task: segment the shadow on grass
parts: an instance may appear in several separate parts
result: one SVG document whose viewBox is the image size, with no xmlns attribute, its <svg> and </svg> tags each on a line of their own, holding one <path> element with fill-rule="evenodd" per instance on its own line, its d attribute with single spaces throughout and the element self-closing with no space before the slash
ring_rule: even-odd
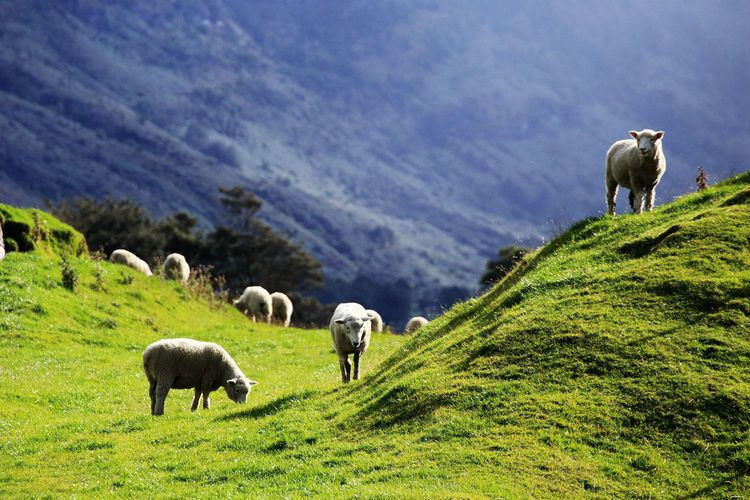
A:
<svg viewBox="0 0 750 500">
<path fill-rule="evenodd" d="M 291 407 L 313 396 L 318 391 L 310 390 L 305 390 L 294 393 L 287 394 L 262 405 L 238 412 L 218 417 L 216 421 L 224 421 L 240 419 L 256 419 L 266 417 Z"/>
<path fill-rule="evenodd" d="M 676 497 L 685 500 L 689 499 L 711 497 L 725 497 L 729 495 L 725 494 L 721 494 L 722 490 L 729 484 L 741 480 L 746 474 L 746 472 L 737 472 L 737 473 L 728 478 L 716 481 L 703 488 L 682 496 Z M 730 498 L 743 498 L 740 496 Z"/>
</svg>

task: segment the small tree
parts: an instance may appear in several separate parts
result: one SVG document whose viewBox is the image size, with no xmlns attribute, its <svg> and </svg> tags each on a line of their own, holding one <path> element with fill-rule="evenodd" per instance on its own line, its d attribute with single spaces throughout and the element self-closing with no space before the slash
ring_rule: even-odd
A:
<svg viewBox="0 0 750 500">
<path fill-rule="evenodd" d="M 701 191 L 708 188 L 708 176 L 703 167 L 699 166 L 698 170 L 698 174 L 695 180 L 697 185 L 697 191 Z"/>
<path fill-rule="evenodd" d="M 523 258 L 530 250 L 526 248 L 517 246 L 509 246 L 500 249 L 498 253 L 498 259 L 488 261 L 486 265 L 486 270 L 480 279 L 481 286 L 490 286 L 504 278 Z"/>
<path fill-rule="evenodd" d="M 74 293 L 76 286 L 78 282 L 78 275 L 77 273 L 70 263 L 67 257 L 63 255 L 61 265 L 61 279 L 63 287 L 64 287 Z"/>
</svg>

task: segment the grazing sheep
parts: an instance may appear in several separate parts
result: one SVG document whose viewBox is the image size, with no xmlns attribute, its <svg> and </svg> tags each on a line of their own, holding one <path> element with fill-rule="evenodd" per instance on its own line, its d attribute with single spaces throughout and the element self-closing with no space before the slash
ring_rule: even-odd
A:
<svg viewBox="0 0 750 500">
<path fill-rule="evenodd" d="M 634 212 L 638 214 L 642 213 L 644 202 L 647 211 L 651 211 L 654 203 L 655 189 L 666 169 L 666 161 L 662 148 L 663 131 L 654 131 L 647 128 L 639 132 L 633 131 L 628 132 L 635 140 L 628 139 L 615 142 L 607 152 L 606 167 L 606 198 L 608 214 L 614 215 L 618 185 L 630 189 L 629 198 L 630 205 Z"/>
<path fill-rule="evenodd" d="M 0 260 L 3 260 L 5 256 L 5 251 L 3 238 L 2 227 L 0 224 Z"/>
<path fill-rule="evenodd" d="M 143 367 L 149 382 L 149 391 L 152 415 L 163 415 L 165 400 L 170 389 L 195 389 L 195 394 L 190 411 L 196 411 L 201 394 L 203 395 L 203 409 L 210 409 L 209 394 L 223 386 L 229 398 L 238 403 L 245 403 L 252 386 L 258 383 L 247 378 L 227 352 L 218 344 L 188 339 L 164 339 L 151 344 L 143 351 Z"/>
<path fill-rule="evenodd" d="M 269 324 L 272 316 L 273 309 L 271 296 L 267 290 L 259 286 L 251 286 L 246 288 L 240 298 L 234 301 L 233 303 L 237 309 L 252 318 L 253 322 L 262 320 Z"/>
<path fill-rule="evenodd" d="M 110 257 L 110 262 L 126 265 L 148 276 L 153 275 L 147 263 L 128 250 L 118 249 L 113 251 Z"/>
<path fill-rule="evenodd" d="M 351 364 L 348 359 L 349 354 L 353 354 L 354 368 L 353 379 L 357 380 L 359 376 L 359 367 L 360 359 L 366 351 L 370 343 L 372 317 L 368 315 L 364 307 L 356 303 L 340 303 L 334 311 L 330 324 L 330 329 L 334 346 L 339 358 L 340 371 L 343 383 L 347 383 L 352 379 Z"/>
<path fill-rule="evenodd" d="M 425 318 L 421 316 L 413 317 L 408 321 L 404 330 L 404 333 L 407 334 L 413 333 L 415 331 L 430 322 Z"/>
<path fill-rule="evenodd" d="M 371 331 L 379 333 L 383 332 L 383 322 L 382 318 L 379 313 L 371 309 L 367 309 L 366 311 L 368 315 L 372 318 L 371 323 Z"/>
<path fill-rule="evenodd" d="M 293 310 L 293 305 L 290 299 L 286 294 L 279 292 L 275 292 L 271 294 L 272 308 L 272 317 L 273 321 L 286 327 L 290 325 L 291 318 Z"/>
<path fill-rule="evenodd" d="M 164 262 L 164 270 L 165 276 L 169 279 L 174 279 L 179 280 L 183 283 L 186 283 L 189 277 L 190 272 L 190 268 L 184 256 L 178 253 L 172 253 L 167 256 Z"/>
</svg>

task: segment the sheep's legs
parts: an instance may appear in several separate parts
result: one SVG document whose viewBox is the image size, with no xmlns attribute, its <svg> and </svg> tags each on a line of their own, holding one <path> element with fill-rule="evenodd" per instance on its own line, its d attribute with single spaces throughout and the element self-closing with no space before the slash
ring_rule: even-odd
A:
<svg viewBox="0 0 750 500">
<path fill-rule="evenodd" d="M 646 191 L 646 204 L 645 208 L 647 211 L 651 211 L 653 209 L 655 194 L 655 189 L 652 188 Z"/>
<path fill-rule="evenodd" d="M 361 353 L 359 352 L 355 352 L 353 356 L 353 363 L 354 367 L 353 378 L 355 380 L 359 379 L 359 373 L 360 361 Z"/>
<path fill-rule="evenodd" d="M 203 396 L 203 409 L 210 409 L 210 396 L 209 398 L 210 390 L 202 390 L 196 386 L 194 397 L 191 408 L 193 412 L 197 410 L 201 395 Z"/>
<path fill-rule="evenodd" d="M 192 402 L 191 409 L 192 413 L 193 412 L 197 410 L 201 394 L 201 390 L 200 389 L 196 387 L 195 389 L 194 398 Z"/>
<path fill-rule="evenodd" d="M 151 410 L 151 414 L 154 415 L 156 396 L 156 388 L 157 384 L 156 380 L 149 380 L 149 391 Z"/>
<path fill-rule="evenodd" d="M 635 214 L 641 214 L 643 210 L 644 198 L 644 190 L 633 190 L 630 194 L 631 206 Z"/>
<path fill-rule="evenodd" d="M 606 178 L 606 191 L 607 213 L 610 215 L 615 215 L 616 202 L 616 198 L 618 190 L 618 184 L 614 179 Z"/>
<path fill-rule="evenodd" d="M 171 385 L 165 383 L 157 382 L 155 394 L 155 400 L 154 411 L 151 413 L 154 415 L 163 415 L 164 409 L 165 400 L 168 394 Z"/>
<path fill-rule="evenodd" d="M 342 377 L 342 382 L 347 384 L 350 380 L 351 369 L 351 365 L 347 357 L 340 357 L 339 360 L 340 369 Z"/>
</svg>

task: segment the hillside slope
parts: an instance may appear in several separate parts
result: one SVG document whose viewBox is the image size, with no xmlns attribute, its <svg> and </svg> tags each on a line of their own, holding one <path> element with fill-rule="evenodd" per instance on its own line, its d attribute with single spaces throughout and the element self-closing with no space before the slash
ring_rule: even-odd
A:
<svg viewBox="0 0 750 500">
<path fill-rule="evenodd" d="M 6 388 L 0 395 L 0 471 L 0 493 L 7 495 L 77 494 L 170 495 L 318 496 L 477 497 L 521 496 L 688 497 L 748 495 L 750 491 L 750 213 L 750 172 L 702 192 L 688 195 L 645 215 L 585 219 L 544 247 L 486 295 L 458 305 L 406 341 L 390 335 L 377 336 L 362 381 L 341 387 L 325 333 L 250 326 L 233 311 L 214 311 L 183 296 L 179 286 L 137 276 L 128 284 L 118 282 L 120 270 L 106 265 L 108 293 L 80 290 L 74 297 L 54 284 L 55 263 L 38 255 L 11 254 L 0 266 L 3 317 L 0 326 L 0 365 Z M 176 335 L 220 338 L 246 372 L 262 381 L 245 407 L 237 407 L 217 392 L 211 411 L 189 413 L 190 391 L 170 393 L 165 418 L 148 417 L 144 379 L 139 366 L 140 349 L 155 338 Z M 74 260 L 90 289 L 96 267 L 89 261 Z"/>
<path fill-rule="evenodd" d="M 468 472 L 469 491 L 540 496 L 596 493 L 605 496 L 697 496 L 748 495 L 750 489 L 750 191 L 750 172 L 704 192 L 688 195 L 647 215 L 583 220 L 528 259 L 525 265 L 483 297 L 456 306 L 384 363 L 384 368 L 350 393 L 336 420 L 347 432 L 398 434 L 403 447 L 418 450 L 408 458 L 414 462 L 443 461 L 443 467 L 427 467 L 434 479 L 451 485 Z M 405 465 L 394 456 L 396 470 Z"/>
</svg>

